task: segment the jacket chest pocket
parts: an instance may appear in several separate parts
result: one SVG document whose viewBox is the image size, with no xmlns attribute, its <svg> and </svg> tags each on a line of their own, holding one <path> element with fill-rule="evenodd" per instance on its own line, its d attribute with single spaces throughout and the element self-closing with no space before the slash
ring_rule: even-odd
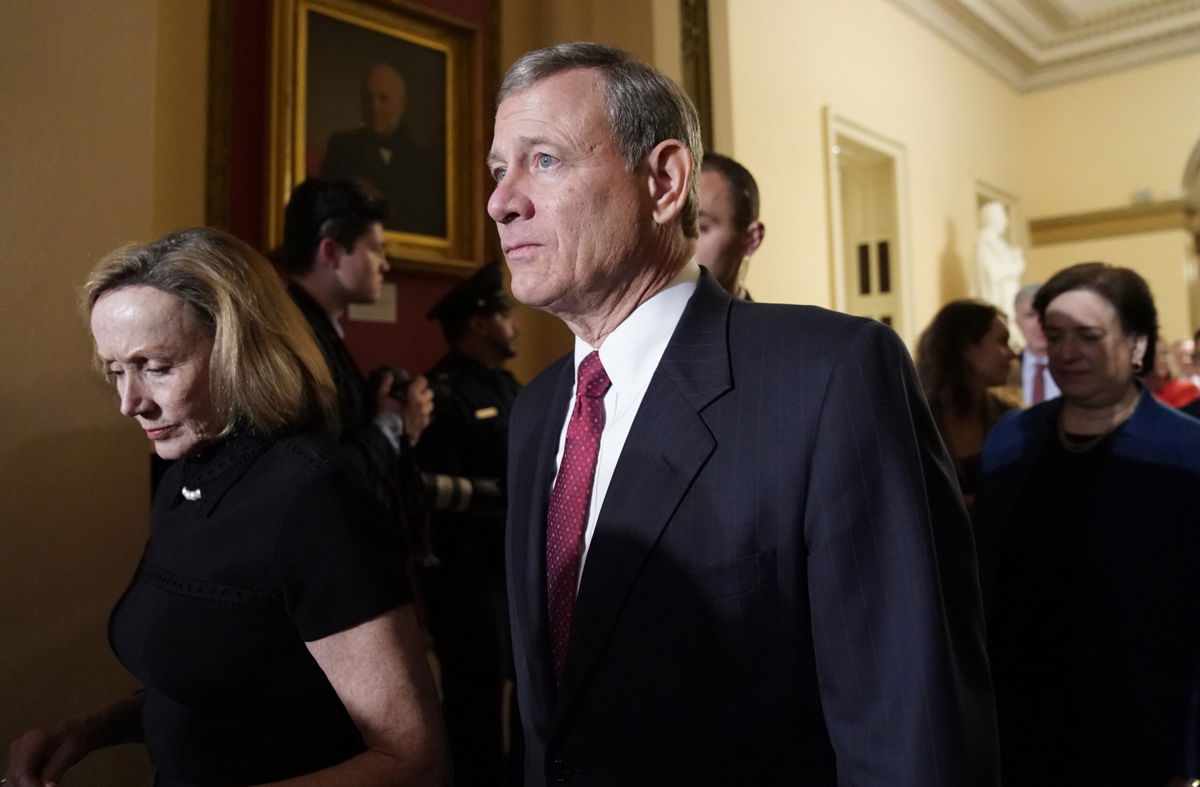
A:
<svg viewBox="0 0 1200 787">
<path fill-rule="evenodd" d="M 647 565 L 647 569 L 633 590 L 631 599 L 641 606 L 649 608 L 680 607 L 697 604 L 709 604 L 748 595 L 776 585 L 776 550 L 769 550 L 738 557 L 728 561 L 700 568 L 672 562 L 669 557 L 658 559 Z"/>
</svg>

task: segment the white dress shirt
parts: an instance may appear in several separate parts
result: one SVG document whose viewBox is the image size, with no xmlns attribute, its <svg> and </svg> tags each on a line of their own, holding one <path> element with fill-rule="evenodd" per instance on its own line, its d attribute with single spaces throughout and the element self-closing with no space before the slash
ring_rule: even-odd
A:
<svg viewBox="0 0 1200 787">
<path fill-rule="evenodd" d="M 667 345 L 698 282 L 700 273 L 698 264 L 693 260 L 688 263 L 665 288 L 640 305 L 605 338 L 599 351 L 600 360 L 612 385 L 604 397 L 605 421 L 598 453 L 580 562 L 580 576 L 609 484 L 637 412 Z M 555 467 L 561 464 L 571 412 L 574 407 L 579 364 L 594 348 L 576 336 L 574 355 L 575 382 L 560 436 Z"/>
<path fill-rule="evenodd" d="M 1060 396 L 1061 392 L 1049 371 L 1046 357 L 1037 357 L 1027 349 L 1021 353 L 1022 371 L 1022 397 L 1027 406 L 1033 406 L 1033 383 L 1037 370 L 1037 364 L 1044 364 L 1041 372 L 1044 379 L 1044 401 Z"/>
</svg>

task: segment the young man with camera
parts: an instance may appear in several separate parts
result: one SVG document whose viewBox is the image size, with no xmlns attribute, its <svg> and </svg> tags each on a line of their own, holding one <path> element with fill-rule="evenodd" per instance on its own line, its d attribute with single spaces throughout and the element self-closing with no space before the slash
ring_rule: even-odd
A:
<svg viewBox="0 0 1200 787">
<path fill-rule="evenodd" d="M 352 183 L 309 179 L 295 188 L 285 212 L 284 253 L 291 295 L 310 324 L 338 389 L 340 442 L 385 505 L 399 516 L 414 508 L 420 481 L 411 451 L 432 416 L 433 396 L 423 375 L 411 380 L 400 396 L 393 395 L 394 374 L 386 370 L 370 382 L 363 377 L 345 345 L 340 321 L 351 303 L 374 303 L 379 299 L 388 264 L 384 250 L 383 219 L 387 212 L 384 203 L 368 196 Z"/>
</svg>

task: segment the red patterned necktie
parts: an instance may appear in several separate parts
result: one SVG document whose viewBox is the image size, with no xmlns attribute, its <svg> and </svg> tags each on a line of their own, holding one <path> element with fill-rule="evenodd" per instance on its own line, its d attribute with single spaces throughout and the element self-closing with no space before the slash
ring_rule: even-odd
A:
<svg viewBox="0 0 1200 787">
<path fill-rule="evenodd" d="M 1035 362 L 1034 374 L 1035 374 L 1032 385 L 1031 404 L 1034 405 L 1042 403 L 1045 399 L 1045 381 L 1044 376 L 1046 368 L 1046 363 L 1042 361 Z"/>
<path fill-rule="evenodd" d="M 568 427 L 564 451 L 548 506 L 546 541 L 547 593 L 550 633 L 556 681 L 561 681 L 571 629 L 583 542 L 600 440 L 605 420 L 603 398 L 611 384 L 595 350 L 584 358 L 579 367 L 575 403 Z"/>
</svg>

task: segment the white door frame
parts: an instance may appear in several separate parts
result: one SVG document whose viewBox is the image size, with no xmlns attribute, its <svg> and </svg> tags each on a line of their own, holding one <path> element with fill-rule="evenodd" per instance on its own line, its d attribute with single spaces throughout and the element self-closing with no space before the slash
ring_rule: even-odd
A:
<svg viewBox="0 0 1200 787">
<path fill-rule="evenodd" d="M 832 271 L 832 302 L 834 309 L 846 311 L 846 263 L 843 250 L 843 225 L 840 176 L 838 169 L 837 138 L 844 137 L 864 146 L 877 150 L 894 161 L 897 217 L 897 234 L 894 264 L 900 289 L 901 319 L 893 327 L 907 343 L 913 337 L 914 287 L 910 234 L 909 181 L 907 151 L 904 145 L 836 112 L 829 104 L 823 108 L 823 115 L 830 259 Z"/>
</svg>

